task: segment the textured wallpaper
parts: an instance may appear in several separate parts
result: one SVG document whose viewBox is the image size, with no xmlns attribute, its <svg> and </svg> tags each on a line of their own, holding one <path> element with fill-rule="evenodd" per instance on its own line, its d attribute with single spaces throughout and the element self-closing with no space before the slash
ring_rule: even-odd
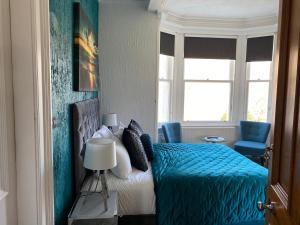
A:
<svg viewBox="0 0 300 225">
<path fill-rule="evenodd" d="M 72 103 L 87 99 L 94 98 L 98 96 L 97 92 L 74 92 L 73 89 L 73 4 L 74 0 L 50 0 L 51 45 L 51 56 L 52 63 L 51 68 L 52 90 L 52 111 L 55 121 L 55 125 L 52 136 L 53 142 L 54 181 L 55 225 L 67 224 L 67 216 L 75 198 L 74 189 L 73 169 L 72 140 L 71 123 L 72 125 L 71 109 L 70 107 Z M 98 0 L 81 0 L 80 2 L 82 7 L 88 16 L 98 36 Z"/>
</svg>

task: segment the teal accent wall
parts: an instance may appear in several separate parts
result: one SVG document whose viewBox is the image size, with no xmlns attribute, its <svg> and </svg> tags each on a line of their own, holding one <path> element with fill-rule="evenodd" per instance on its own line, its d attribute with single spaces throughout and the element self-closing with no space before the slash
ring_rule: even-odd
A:
<svg viewBox="0 0 300 225">
<path fill-rule="evenodd" d="M 52 112 L 55 119 L 55 126 L 52 133 L 53 145 L 54 179 L 54 186 L 55 224 L 58 225 L 67 224 L 67 216 L 75 198 L 74 188 L 72 144 L 72 133 L 71 128 L 72 120 L 70 107 L 72 103 L 93 98 L 97 98 L 98 92 L 74 92 L 73 89 L 73 6 L 74 0 L 50 0 L 51 48 L 51 68 L 52 90 Z M 98 0 L 80 0 L 81 6 L 84 10 L 93 26 L 96 34 L 98 37 Z"/>
</svg>

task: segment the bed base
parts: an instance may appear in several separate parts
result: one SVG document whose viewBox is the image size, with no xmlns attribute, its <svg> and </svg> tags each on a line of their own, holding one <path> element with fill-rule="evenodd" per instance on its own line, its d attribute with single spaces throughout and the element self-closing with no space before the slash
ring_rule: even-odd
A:
<svg viewBox="0 0 300 225">
<path fill-rule="evenodd" d="M 154 215 L 136 215 L 128 216 L 129 215 L 125 216 L 119 217 L 118 222 L 119 220 L 118 225 L 155 225 L 157 224 L 156 220 L 156 216 Z"/>
</svg>

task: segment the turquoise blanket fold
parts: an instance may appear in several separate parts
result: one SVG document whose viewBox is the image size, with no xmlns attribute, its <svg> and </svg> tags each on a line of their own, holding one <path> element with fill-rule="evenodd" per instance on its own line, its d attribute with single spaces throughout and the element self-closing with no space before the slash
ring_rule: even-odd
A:
<svg viewBox="0 0 300 225">
<path fill-rule="evenodd" d="M 265 201 L 265 191 L 267 184 L 268 171 L 262 167 L 243 156 L 226 146 L 217 144 L 156 144 L 154 147 L 154 158 L 152 162 L 152 167 L 154 179 L 156 196 L 157 198 L 156 203 L 159 225 L 208 225 L 259 224 L 258 221 L 263 221 L 264 217 L 263 213 L 259 212 L 256 207 L 257 201 Z"/>
</svg>

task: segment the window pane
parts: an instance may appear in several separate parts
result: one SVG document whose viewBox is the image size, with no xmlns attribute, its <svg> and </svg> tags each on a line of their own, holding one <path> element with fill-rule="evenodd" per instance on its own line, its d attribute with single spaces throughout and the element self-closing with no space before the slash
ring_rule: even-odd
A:
<svg viewBox="0 0 300 225">
<path fill-rule="evenodd" d="M 160 81 L 159 84 L 159 88 L 158 107 L 158 122 L 168 122 L 170 118 L 170 94 L 171 86 L 169 81 Z"/>
<path fill-rule="evenodd" d="M 160 54 L 159 71 L 159 78 L 162 79 L 172 79 L 173 75 L 173 70 L 174 58 L 173 56 L 169 56 Z"/>
<path fill-rule="evenodd" d="M 267 121 L 268 105 L 269 86 L 269 82 L 249 82 L 248 103 L 248 105 L 247 120 L 254 121 L 264 122 Z"/>
<path fill-rule="evenodd" d="M 271 61 L 260 61 L 258 62 L 248 62 L 249 70 L 249 80 L 269 80 L 270 78 Z"/>
<path fill-rule="evenodd" d="M 234 60 L 212 59 L 196 59 L 186 58 L 184 61 L 184 78 L 187 80 L 231 80 L 234 69 Z"/>
<path fill-rule="evenodd" d="M 229 117 L 231 84 L 229 83 L 213 83 L 207 82 L 203 83 L 199 82 L 186 82 L 185 85 L 184 108 L 184 121 L 228 121 Z"/>
</svg>

